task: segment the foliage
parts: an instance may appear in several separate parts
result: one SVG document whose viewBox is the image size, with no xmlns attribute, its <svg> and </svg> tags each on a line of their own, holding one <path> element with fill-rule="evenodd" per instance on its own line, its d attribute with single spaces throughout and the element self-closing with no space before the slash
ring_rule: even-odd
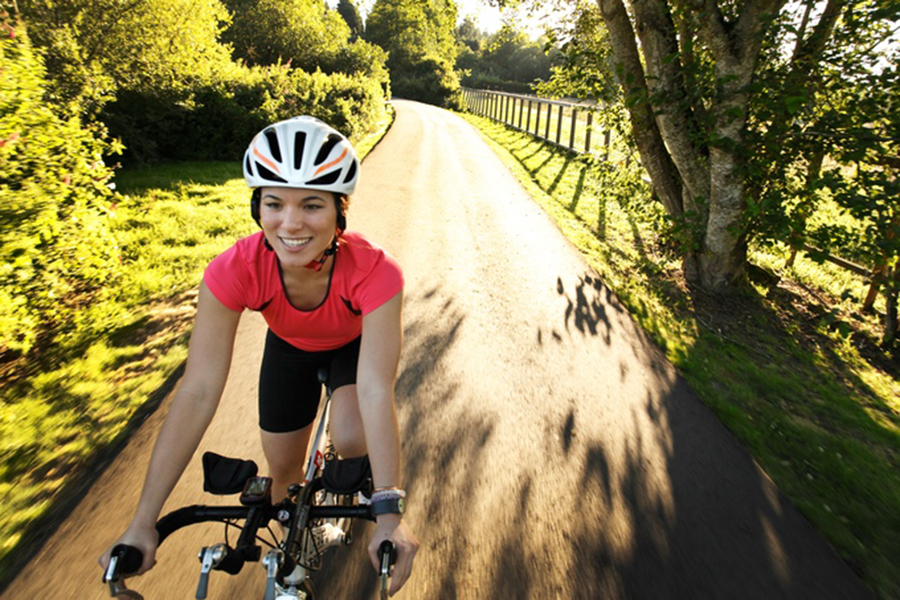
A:
<svg viewBox="0 0 900 600">
<path fill-rule="evenodd" d="M 393 91 L 396 95 L 451 108 L 461 107 L 462 99 L 458 74 L 453 70 L 457 49 L 453 33 L 457 10 L 454 0 L 377 0 L 366 22 L 366 39 L 387 51 Z"/>
<path fill-rule="evenodd" d="M 224 0 L 233 16 L 231 24 L 223 35 L 223 41 L 232 45 L 234 58 L 244 61 L 249 65 L 265 66 L 283 64 L 312 73 L 319 70 L 329 73 L 363 73 L 378 80 L 386 89 L 388 80 L 385 54 L 363 40 L 355 38 L 360 33 L 353 30 L 339 12 L 327 9 L 323 0 Z"/>
<path fill-rule="evenodd" d="M 142 90 L 178 88 L 198 79 L 208 79 L 229 63 L 229 51 L 217 41 L 221 27 L 228 22 L 228 13 L 218 0 L 21 0 L 18 4 L 23 17 L 29 25 L 35 45 L 45 54 L 49 80 L 48 95 L 55 103 L 67 107 L 69 113 L 92 119 L 119 89 Z"/>
<path fill-rule="evenodd" d="M 284 65 L 268 67 L 235 67 L 227 77 L 198 86 L 182 96 L 173 96 L 169 90 L 132 92 L 121 92 L 118 100 L 110 105 L 104 117 L 113 132 L 128 140 L 132 157 L 143 162 L 159 160 L 232 160 L 242 156 L 248 140 L 266 124 L 301 114 L 319 117 L 352 138 L 367 134 L 384 115 L 383 91 L 377 80 L 361 75 L 310 73 Z"/>
<path fill-rule="evenodd" d="M 614 77 L 608 34 L 596 3 L 581 0 L 577 10 L 573 11 L 562 21 L 560 30 L 550 31 L 549 43 L 559 46 L 557 63 L 551 67 L 551 75 L 535 87 L 537 95 L 554 98 L 568 97 L 595 101 L 603 105 L 622 104 L 622 92 Z M 625 125 L 624 112 L 622 118 L 615 120 Z"/>
<path fill-rule="evenodd" d="M 545 38 L 534 42 L 513 23 L 505 23 L 501 29 L 490 35 L 482 33 L 468 17 L 457 27 L 456 34 L 461 47 L 456 66 L 467 74 L 462 78 L 465 86 L 478 89 L 487 89 L 527 93 L 534 82 L 549 80 L 551 73 L 551 65 L 559 59 L 559 50 Z"/>
<path fill-rule="evenodd" d="M 62 120 L 44 98 L 46 83 L 42 63 L 33 50 L 24 26 L 3 23 L 0 38 L 0 245 L 4 259 L 0 274 L 0 353 L 7 358 L 27 353 L 41 337 L 64 335 L 79 318 L 79 311 L 87 304 L 98 304 L 108 297 L 108 283 L 117 277 L 119 250 L 109 228 L 110 206 L 117 200 L 110 189 L 111 169 L 104 164 L 104 157 L 121 148 L 105 141 L 102 127 L 84 127 L 77 116 Z M 85 326 L 102 331 L 108 324 L 102 318 Z"/>
</svg>

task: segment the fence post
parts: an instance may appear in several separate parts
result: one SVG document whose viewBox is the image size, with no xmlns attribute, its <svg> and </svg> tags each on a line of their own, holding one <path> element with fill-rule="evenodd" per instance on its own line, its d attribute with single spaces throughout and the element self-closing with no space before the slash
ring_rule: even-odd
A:
<svg viewBox="0 0 900 600">
<path fill-rule="evenodd" d="M 528 110 L 526 120 L 526 126 L 525 130 L 528 134 L 530 131 L 531 111 L 532 109 L 532 102 L 529 98 L 528 103 Z"/>
<path fill-rule="evenodd" d="M 550 141 L 549 133 L 550 129 L 550 125 L 552 114 L 552 105 L 548 104 L 547 115 L 545 129 L 545 134 L 544 136 L 547 141 Z"/>
<path fill-rule="evenodd" d="M 542 103 L 538 100 L 536 103 L 537 110 L 536 113 L 535 125 L 535 129 L 534 133 L 535 137 L 539 137 L 541 110 Z"/>
<path fill-rule="evenodd" d="M 604 132 L 604 144 L 605 152 L 604 150 L 605 160 L 609 161 L 609 156 L 611 140 L 611 134 L 609 130 Z"/>
<path fill-rule="evenodd" d="M 569 147 L 570 150 L 574 150 L 575 129 L 577 122 L 577 110 L 573 105 L 571 108 L 572 112 L 571 125 Z"/>
<path fill-rule="evenodd" d="M 560 103 L 558 113 L 558 118 L 556 138 L 556 144 L 560 146 L 561 132 L 561 127 L 563 119 L 563 112 L 564 106 Z"/>
<path fill-rule="evenodd" d="M 522 125 L 523 107 L 524 99 L 522 98 L 518 98 L 519 102 L 518 124 L 517 128 L 521 131 Z"/>
<path fill-rule="evenodd" d="M 589 154 L 590 150 L 591 139 L 593 118 L 593 111 L 589 111 L 588 114 L 586 135 L 585 150 L 585 154 Z"/>
</svg>

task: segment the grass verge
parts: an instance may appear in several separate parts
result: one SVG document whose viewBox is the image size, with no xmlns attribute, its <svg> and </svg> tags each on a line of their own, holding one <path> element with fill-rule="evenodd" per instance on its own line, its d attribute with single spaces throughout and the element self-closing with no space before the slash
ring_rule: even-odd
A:
<svg viewBox="0 0 900 600">
<path fill-rule="evenodd" d="M 853 305 L 834 295 L 835 280 L 847 275 L 800 258 L 776 286 L 757 287 L 750 293 L 726 299 L 708 296 L 685 286 L 677 260 L 667 252 L 650 219 L 642 220 L 639 210 L 625 210 L 611 202 L 602 207 L 588 185 L 593 167 L 575 156 L 505 126 L 480 117 L 465 115 L 536 200 L 550 215 L 708 406 L 712 409 L 799 510 L 812 522 L 864 582 L 883 599 L 900 597 L 900 451 L 900 389 L 897 358 L 877 349 L 877 319 L 850 317 Z M 785 263 L 787 248 L 754 252 L 752 261 L 772 268 Z M 598 230 L 599 214 L 604 214 L 602 232 Z"/>
<path fill-rule="evenodd" d="M 83 317 L 103 332 L 87 342 L 45 349 L 31 364 L 6 365 L 0 399 L 0 589 L 1 592 L 54 528 L 45 525 L 62 517 L 83 495 L 99 469 L 140 423 L 143 412 L 154 409 L 177 378 L 187 354 L 187 343 L 195 309 L 196 291 L 207 263 L 240 238 L 258 229 L 249 216 L 248 194 L 239 162 L 200 162 L 160 165 L 117 173 L 116 183 L 122 199 L 113 207 L 114 231 L 121 253 L 122 269 L 100 303 L 80 308 Z M 362 159 L 391 127 L 393 110 L 372 134 L 355 145 Z"/>
</svg>

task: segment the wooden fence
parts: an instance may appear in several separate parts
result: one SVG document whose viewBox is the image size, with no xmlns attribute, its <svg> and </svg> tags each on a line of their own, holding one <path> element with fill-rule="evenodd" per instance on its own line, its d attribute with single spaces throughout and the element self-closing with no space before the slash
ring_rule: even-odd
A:
<svg viewBox="0 0 900 600">
<path fill-rule="evenodd" d="M 463 88 L 464 95 L 468 110 L 474 114 L 489 118 L 502 123 L 570 151 L 580 154 L 599 152 L 600 148 L 591 147 L 595 142 L 593 105 L 589 104 L 550 100 L 537 97 L 511 93 Z M 608 152 L 611 139 L 608 131 L 603 133 L 602 147 L 604 152 Z"/>
</svg>

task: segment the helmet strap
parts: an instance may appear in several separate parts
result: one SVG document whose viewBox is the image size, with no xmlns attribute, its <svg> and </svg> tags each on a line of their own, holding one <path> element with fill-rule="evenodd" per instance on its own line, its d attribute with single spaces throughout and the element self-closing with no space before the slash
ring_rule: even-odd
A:
<svg viewBox="0 0 900 600">
<path fill-rule="evenodd" d="M 338 232 L 333 239 L 331 245 L 327 248 L 319 259 L 313 260 L 306 264 L 304 268 L 313 269 L 317 272 L 321 271 L 329 256 L 334 255 L 337 253 L 339 245 L 338 238 L 341 232 L 339 229 Z"/>
</svg>

